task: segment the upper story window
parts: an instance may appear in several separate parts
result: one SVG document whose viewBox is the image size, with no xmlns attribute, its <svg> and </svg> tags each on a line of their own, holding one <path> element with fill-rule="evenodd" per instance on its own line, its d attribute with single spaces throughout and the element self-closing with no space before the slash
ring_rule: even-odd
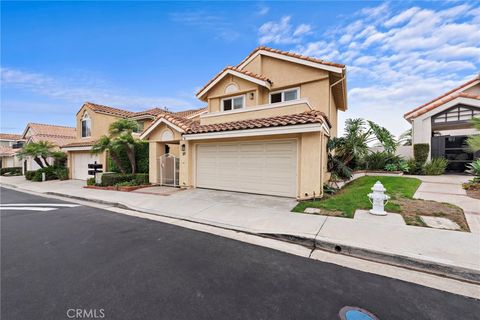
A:
<svg viewBox="0 0 480 320">
<path fill-rule="evenodd" d="M 81 120 L 81 137 L 90 137 L 91 135 L 91 120 L 87 113 L 85 112 Z"/>
<path fill-rule="evenodd" d="M 233 110 L 240 109 L 244 108 L 245 104 L 245 99 L 243 95 L 241 96 L 234 97 L 223 99 L 222 100 L 222 111 L 228 111 Z"/>
<path fill-rule="evenodd" d="M 455 122 L 464 121 L 466 122 L 471 120 L 475 116 L 480 116 L 480 109 L 468 106 L 460 105 L 447 110 L 431 118 L 433 123 L 440 123 Z"/>
<path fill-rule="evenodd" d="M 299 88 L 292 88 L 294 89 L 289 89 L 270 93 L 270 103 L 277 103 L 282 102 L 295 100 L 299 99 Z"/>
</svg>

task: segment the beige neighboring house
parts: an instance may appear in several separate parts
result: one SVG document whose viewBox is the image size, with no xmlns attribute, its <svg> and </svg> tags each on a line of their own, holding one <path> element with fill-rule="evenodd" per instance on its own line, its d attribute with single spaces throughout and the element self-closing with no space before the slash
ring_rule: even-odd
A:
<svg viewBox="0 0 480 320">
<path fill-rule="evenodd" d="M 17 134 L 0 133 L 0 168 L 21 167 L 22 165 L 20 160 L 16 156 L 17 152 L 20 150 L 23 145 L 24 141 L 21 135 Z"/>
<path fill-rule="evenodd" d="M 114 122 L 120 119 L 132 119 L 137 121 L 140 126 L 140 132 L 151 124 L 159 115 L 168 113 L 171 114 L 177 114 L 180 118 L 193 111 L 184 111 L 177 113 L 170 112 L 160 108 L 154 108 L 138 112 L 134 112 L 88 102 L 85 102 L 76 115 L 76 134 L 75 139 L 62 146 L 62 150 L 67 152 L 70 178 L 74 179 L 85 180 L 89 178 L 88 171 L 88 165 L 96 162 L 103 165 L 103 170 L 108 172 L 107 163 L 107 153 L 95 154 L 91 154 L 91 149 L 95 142 L 103 135 L 108 135 L 109 126 Z"/>
<path fill-rule="evenodd" d="M 480 116 L 480 75 L 422 105 L 410 111 L 404 115 L 404 118 L 412 124 L 412 144 L 425 143 L 430 144 L 430 153 L 429 158 L 446 158 L 449 162 L 447 171 L 463 172 L 467 163 L 471 162 L 474 158 L 478 158 L 480 154 L 475 154 L 465 151 L 464 147 L 466 138 L 470 135 L 480 133 L 472 127 L 471 118 Z"/>
<path fill-rule="evenodd" d="M 74 140 L 76 135 L 75 128 L 70 127 L 46 124 L 34 123 L 28 123 L 22 135 L 22 139 L 25 140 L 26 144 L 33 142 L 47 141 L 53 144 L 58 151 L 63 146 L 69 143 Z M 24 159 L 22 165 L 24 171 L 37 170 L 41 168 L 31 157 L 27 157 L 29 158 Z M 50 165 L 54 163 L 52 158 L 47 159 Z"/>
<path fill-rule="evenodd" d="M 149 141 L 150 159 L 150 183 L 164 183 L 164 177 L 170 177 L 172 168 L 165 161 L 166 146 L 180 146 L 178 165 L 174 170 L 176 184 L 184 188 L 195 187 L 291 197 L 305 199 L 323 196 L 323 184 L 328 181 L 326 144 L 329 138 L 337 135 L 337 112 L 347 110 L 346 81 L 346 65 L 330 62 L 265 47 L 258 47 L 236 66 L 227 67 L 214 76 L 197 94 L 197 98 L 209 104 L 207 112 L 200 115 L 198 120 L 181 118 L 174 115 L 160 115 L 140 136 Z"/>
</svg>

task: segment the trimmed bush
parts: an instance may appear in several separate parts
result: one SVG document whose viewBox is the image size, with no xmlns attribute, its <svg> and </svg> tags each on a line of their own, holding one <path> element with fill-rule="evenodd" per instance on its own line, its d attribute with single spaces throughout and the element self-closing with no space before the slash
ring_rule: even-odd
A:
<svg viewBox="0 0 480 320">
<path fill-rule="evenodd" d="M 127 182 L 131 183 L 135 183 L 131 185 L 144 185 L 149 183 L 148 176 L 148 174 L 127 174 L 112 173 L 108 174 L 103 174 L 102 177 L 102 181 L 101 185 L 104 186 L 113 186 Z"/>
<path fill-rule="evenodd" d="M 26 180 L 32 180 L 34 175 L 35 175 L 36 171 L 34 170 L 30 170 L 32 171 L 27 171 L 25 172 L 25 176 Z"/>
<path fill-rule="evenodd" d="M 64 167 L 58 167 L 54 169 L 54 173 L 58 179 L 63 180 L 68 180 L 69 176 L 69 173 L 68 168 Z"/>
<path fill-rule="evenodd" d="M 135 141 L 135 156 L 137 169 L 137 173 L 149 173 L 149 146 L 148 141 Z M 128 158 L 125 150 L 121 150 L 118 154 L 123 167 L 127 173 L 131 173 L 131 169 L 130 162 Z M 120 172 L 120 170 L 110 157 L 108 157 L 108 170 L 115 172 Z"/>
<path fill-rule="evenodd" d="M 6 175 L 4 174 L 13 175 L 21 175 L 22 173 L 22 167 L 11 167 L 7 168 L 1 168 L 0 171 L 0 175 Z"/>
<path fill-rule="evenodd" d="M 93 178 L 88 178 L 86 184 L 87 182 L 87 186 L 91 186 L 96 184 L 95 177 L 91 177 Z"/>
<path fill-rule="evenodd" d="M 420 143 L 418 144 L 414 144 L 413 148 L 414 154 L 414 158 L 416 162 L 422 165 L 427 161 L 429 152 L 429 144 L 425 143 Z"/>
<path fill-rule="evenodd" d="M 422 173 L 426 175 L 440 175 L 445 173 L 446 168 L 448 164 L 447 160 L 443 158 L 435 158 L 423 166 Z"/>
</svg>

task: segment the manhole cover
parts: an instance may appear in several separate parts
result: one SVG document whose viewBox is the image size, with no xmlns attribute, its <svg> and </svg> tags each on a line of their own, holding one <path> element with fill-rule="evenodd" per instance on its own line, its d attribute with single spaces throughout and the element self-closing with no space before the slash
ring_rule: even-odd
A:
<svg viewBox="0 0 480 320">
<path fill-rule="evenodd" d="M 341 320 L 378 320 L 378 318 L 371 313 L 366 310 L 357 307 L 347 306 L 345 307 L 344 307 L 340 310 L 339 315 Z"/>
</svg>

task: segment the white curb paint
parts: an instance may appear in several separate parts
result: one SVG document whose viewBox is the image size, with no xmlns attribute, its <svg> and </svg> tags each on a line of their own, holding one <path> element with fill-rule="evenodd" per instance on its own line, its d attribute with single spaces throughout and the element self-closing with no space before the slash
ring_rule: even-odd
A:
<svg viewBox="0 0 480 320">
<path fill-rule="evenodd" d="M 1 204 L 2 207 L 14 207 L 19 206 L 38 207 L 44 206 L 53 207 L 78 207 L 81 205 L 75 204 L 66 204 L 46 203 L 37 203 L 33 204 L 29 203 L 14 203 L 10 204 Z"/>
<path fill-rule="evenodd" d="M 21 211 L 19 210 L 28 211 L 49 211 L 56 210 L 59 208 L 43 207 L 2 207 L 4 206 L 0 207 L 0 211 L 10 210 L 14 210 Z"/>
</svg>

